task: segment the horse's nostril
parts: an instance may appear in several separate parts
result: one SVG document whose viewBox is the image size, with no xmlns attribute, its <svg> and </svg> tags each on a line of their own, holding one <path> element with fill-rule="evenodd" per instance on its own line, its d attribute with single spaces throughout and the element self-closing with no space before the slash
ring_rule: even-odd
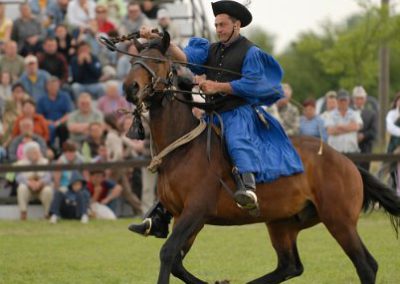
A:
<svg viewBox="0 0 400 284">
<path fill-rule="evenodd" d="M 137 97 L 136 96 L 139 90 L 139 86 L 137 82 L 136 83 L 135 81 L 128 85 L 125 84 L 123 88 L 124 88 L 126 99 L 127 101 L 133 103 L 134 105 L 137 101 Z"/>
</svg>

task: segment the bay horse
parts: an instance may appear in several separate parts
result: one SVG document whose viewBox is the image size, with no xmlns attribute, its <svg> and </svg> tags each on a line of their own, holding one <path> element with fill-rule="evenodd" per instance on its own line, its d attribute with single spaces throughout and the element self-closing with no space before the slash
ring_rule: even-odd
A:
<svg viewBox="0 0 400 284">
<path fill-rule="evenodd" d="M 296 243 L 298 232 L 322 222 L 352 261 L 362 284 L 375 284 L 378 265 L 363 243 L 357 231 L 357 222 L 362 210 L 368 210 L 377 202 L 391 215 L 393 227 L 399 228 L 400 200 L 391 189 L 387 187 L 369 173 L 356 167 L 353 162 L 327 145 L 324 145 L 323 154 L 319 153 L 320 141 L 314 138 L 300 137 L 293 138 L 292 142 L 301 157 L 304 167 L 304 173 L 280 178 L 274 182 L 256 185 L 261 215 L 254 217 L 236 205 L 231 194 L 223 184 L 230 188 L 236 188 L 231 172 L 232 167 L 216 134 L 212 131 L 211 158 L 209 162 L 206 153 L 207 135 L 205 131 L 197 138 L 175 150 L 165 157 L 158 169 L 158 179 L 157 188 L 159 198 L 164 207 L 175 217 L 172 232 L 160 251 L 160 269 L 157 284 L 169 284 L 171 274 L 185 282 L 195 284 L 206 283 L 190 273 L 183 265 L 183 260 L 189 251 L 197 235 L 206 224 L 221 225 L 240 225 L 265 222 L 278 259 L 277 269 L 250 282 L 252 284 L 279 283 L 303 273 L 303 269 Z M 192 115 L 192 107 L 182 102 L 188 96 L 171 90 L 171 61 L 166 54 L 170 40 L 167 33 L 162 38 L 151 42 L 149 46 L 139 53 L 139 58 L 132 62 L 132 67 L 123 84 L 127 100 L 139 106 L 145 104 L 149 111 L 149 123 L 154 146 L 157 152 L 165 148 L 173 142 L 196 127 L 200 122 Z"/>
</svg>

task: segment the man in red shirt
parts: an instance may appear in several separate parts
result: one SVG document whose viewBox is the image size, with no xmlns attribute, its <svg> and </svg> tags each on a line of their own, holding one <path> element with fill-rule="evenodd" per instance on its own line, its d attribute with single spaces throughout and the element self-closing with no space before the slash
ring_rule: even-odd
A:
<svg viewBox="0 0 400 284">
<path fill-rule="evenodd" d="M 116 203 L 116 199 L 120 196 L 122 191 L 122 187 L 113 181 L 106 179 L 105 172 L 101 170 L 97 170 L 90 173 L 90 179 L 86 186 L 89 191 L 91 196 L 91 202 L 97 202 L 101 204 L 105 205 L 115 212 Z"/>
</svg>

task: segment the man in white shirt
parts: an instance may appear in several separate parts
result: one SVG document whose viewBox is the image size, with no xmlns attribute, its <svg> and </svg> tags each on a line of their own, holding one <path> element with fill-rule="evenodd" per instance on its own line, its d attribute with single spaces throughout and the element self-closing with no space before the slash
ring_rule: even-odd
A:
<svg viewBox="0 0 400 284">
<path fill-rule="evenodd" d="M 337 95 L 338 103 L 338 107 L 332 111 L 331 116 L 327 120 L 325 126 L 327 127 L 328 137 L 328 144 L 335 149 L 340 152 L 345 153 L 352 153 L 360 151 L 358 144 L 357 135 L 357 131 L 362 127 L 363 123 L 359 112 L 357 112 L 349 108 L 350 98 L 348 92 L 344 90 L 340 90 Z"/>
</svg>

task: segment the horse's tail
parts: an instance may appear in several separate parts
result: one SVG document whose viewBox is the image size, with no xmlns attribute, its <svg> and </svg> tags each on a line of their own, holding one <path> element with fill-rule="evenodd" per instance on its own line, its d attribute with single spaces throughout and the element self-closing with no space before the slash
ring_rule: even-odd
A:
<svg viewBox="0 0 400 284">
<path fill-rule="evenodd" d="M 372 210 L 374 205 L 377 201 L 381 205 L 388 214 L 392 225 L 396 233 L 398 239 L 400 224 L 400 198 L 396 195 L 395 191 L 390 188 L 377 179 L 377 178 L 370 173 L 364 169 L 357 167 L 362 177 L 364 191 L 363 210 L 366 211 Z"/>
</svg>

